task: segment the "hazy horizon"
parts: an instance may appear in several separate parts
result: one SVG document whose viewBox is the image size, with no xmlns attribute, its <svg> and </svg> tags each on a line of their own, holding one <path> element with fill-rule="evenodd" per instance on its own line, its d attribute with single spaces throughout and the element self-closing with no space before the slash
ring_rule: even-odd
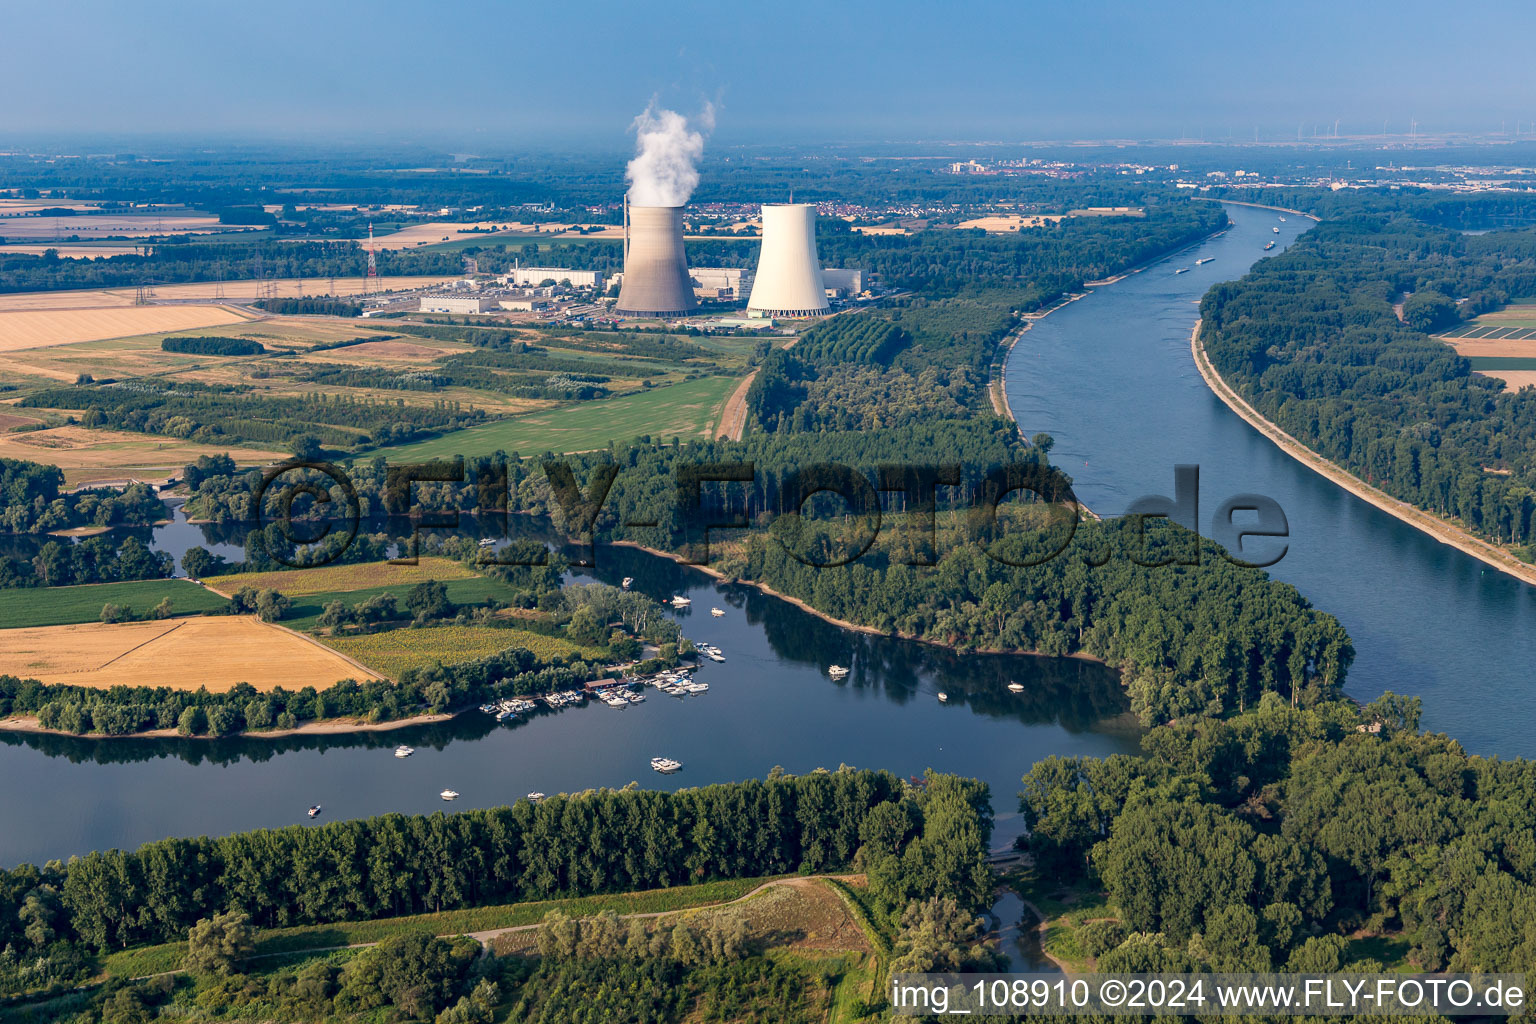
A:
<svg viewBox="0 0 1536 1024">
<path fill-rule="evenodd" d="M 0 146 L 24 140 L 158 137 L 502 148 L 538 144 L 619 152 L 630 146 L 629 124 L 652 97 L 686 114 L 717 105 L 716 145 L 942 140 L 1016 142 L 1077 139 L 1287 141 L 1321 135 L 1407 134 L 1415 121 L 1420 134 L 1536 134 L 1536 96 L 1524 67 L 1523 38 L 1536 21 L 1530 8 L 1504 4 L 1462 10 L 1455 19 L 1422 0 L 1384 5 L 1332 5 L 1313 0 L 1264 10 L 1197 0 L 1177 13 L 1117 1 L 1034 9 L 989 1 L 954 15 L 909 0 L 816 7 L 801 3 L 754 11 L 701 3 L 673 4 L 663 12 L 607 3 L 564 8 L 471 1 L 444 10 L 386 0 L 312 7 L 287 0 L 251 7 L 151 0 L 130 7 L 92 0 L 73 5 L 66 33 L 55 8 L 15 7 L 6 12 L 12 48 L 0 77 L 9 101 L 0 115 Z M 1445 54 L 1479 54 L 1475 68 Z"/>
</svg>

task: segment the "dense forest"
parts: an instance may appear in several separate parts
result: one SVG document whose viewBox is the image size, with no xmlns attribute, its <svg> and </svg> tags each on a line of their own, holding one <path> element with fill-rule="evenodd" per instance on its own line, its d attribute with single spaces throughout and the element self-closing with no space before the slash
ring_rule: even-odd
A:
<svg viewBox="0 0 1536 1024">
<path fill-rule="evenodd" d="M 1020 803 L 1031 833 L 1029 844 L 1047 876 L 1104 888 L 1119 917 L 1093 927 L 1089 951 L 1103 971 L 1382 971 L 1351 936 L 1383 936 L 1379 949 L 1403 943 L 1406 961 L 1423 971 L 1522 971 L 1536 956 L 1527 922 L 1536 911 L 1536 868 L 1528 811 L 1536 797 L 1536 767 L 1529 761 L 1471 757 L 1452 739 L 1417 732 L 1419 702 L 1389 694 L 1363 709 L 1341 702 L 1298 711 L 1270 697 L 1246 716 L 1166 727 L 1146 735 L 1142 757 L 1047 758 L 1026 774 Z"/>
<path fill-rule="evenodd" d="M 1202 302 L 1202 339 L 1216 369 L 1265 416 L 1318 452 L 1386 492 L 1423 509 L 1458 519 L 1470 529 L 1531 561 L 1536 530 L 1536 390 L 1505 391 L 1500 381 L 1472 374 L 1472 363 L 1427 333 L 1442 333 L 1481 313 L 1536 296 L 1536 228 L 1465 234 L 1521 215 L 1526 225 L 1536 221 L 1536 201 L 1510 197 L 1426 200 L 1373 195 L 1348 201 L 1333 199 L 1324 209 L 1333 214 L 1278 257 L 1260 262 L 1244 279 L 1214 287 Z"/>
<path fill-rule="evenodd" d="M 64 494 L 64 474 L 56 466 L 0 457 L 0 530 L 15 533 L 42 533 L 78 527 L 102 527 L 128 524 L 141 525 L 154 523 L 165 517 L 166 508 L 148 485 L 133 484 L 120 491 L 109 489 L 84 489 Z"/>
</svg>

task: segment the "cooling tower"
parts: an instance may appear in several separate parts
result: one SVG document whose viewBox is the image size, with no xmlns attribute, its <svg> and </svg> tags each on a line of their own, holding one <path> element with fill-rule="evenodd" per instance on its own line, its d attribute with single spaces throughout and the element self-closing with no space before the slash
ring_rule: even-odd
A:
<svg viewBox="0 0 1536 1024">
<path fill-rule="evenodd" d="M 815 240 L 815 206 L 810 204 L 777 204 L 762 206 L 762 243 L 759 261 L 748 309 L 776 316 L 801 316 L 825 313 L 828 309 Z"/>
<path fill-rule="evenodd" d="M 623 314 L 643 316 L 677 316 L 686 314 L 696 308 L 684 247 L 681 207 L 629 206 L 626 197 L 624 275 L 616 310 Z"/>
</svg>

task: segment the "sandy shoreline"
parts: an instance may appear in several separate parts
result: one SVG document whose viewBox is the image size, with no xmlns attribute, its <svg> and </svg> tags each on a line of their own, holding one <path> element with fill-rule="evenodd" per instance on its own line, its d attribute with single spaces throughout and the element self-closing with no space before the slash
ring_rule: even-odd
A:
<svg viewBox="0 0 1536 1024">
<path fill-rule="evenodd" d="M 45 728 L 40 725 L 37 717 L 30 715 L 12 715 L 0 719 L 0 730 L 55 735 L 84 739 L 188 739 L 201 740 L 247 738 L 279 738 L 302 735 L 332 735 L 352 733 L 389 731 L 416 725 L 439 723 L 452 719 L 456 715 L 445 713 L 420 715 L 381 723 L 371 723 L 355 718 L 334 718 L 305 723 L 292 729 L 281 729 L 239 732 L 220 737 L 201 735 L 184 737 L 174 729 L 160 729 L 115 736 L 99 733 L 76 734 L 62 730 Z"/>
<path fill-rule="evenodd" d="M 1536 566 L 1522 562 L 1507 552 L 1456 525 L 1391 496 L 1357 477 L 1315 452 L 1262 416 L 1218 375 L 1210 363 L 1200 339 L 1201 321 L 1197 320 L 1191 336 L 1191 350 L 1197 367 L 1210 390 L 1236 413 L 1291 457 L 1356 496 L 1438 541 L 1455 548 L 1525 583 L 1536 585 Z"/>
</svg>

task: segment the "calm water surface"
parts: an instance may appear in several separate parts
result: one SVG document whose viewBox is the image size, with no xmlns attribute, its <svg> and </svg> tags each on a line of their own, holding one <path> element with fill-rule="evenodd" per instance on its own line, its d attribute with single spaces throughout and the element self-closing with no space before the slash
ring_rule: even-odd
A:
<svg viewBox="0 0 1536 1024">
<path fill-rule="evenodd" d="M 1173 495 L 1175 464 L 1199 464 L 1201 531 L 1209 533 L 1210 518 L 1224 497 L 1254 491 L 1274 497 L 1287 513 L 1291 535 L 1289 551 L 1271 571 L 1342 621 L 1358 649 L 1346 691 L 1367 701 L 1387 690 L 1424 697 L 1424 727 L 1452 735 L 1477 754 L 1536 755 L 1536 714 L 1526 692 L 1536 647 L 1536 590 L 1422 534 L 1337 487 L 1284 454 L 1212 395 L 1193 364 L 1189 343 L 1200 297 L 1216 282 L 1240 276 L 1273 238 L 1278 252 L 1311 226 L 1311 220 L 1231 205 L 1232 230 L 1052 314 L 1027 333 L 1011 354 L 1006 377 L 1010 404 L 1025 434 L 1046 430 L 1058 440 L 1052 458 L 1075 479 L 1077 494 L 1098 513 L 1118 513 L 1143 494 Z M 1196 268 L 1195 258 L 1215 258 Z"/>
</svg>

